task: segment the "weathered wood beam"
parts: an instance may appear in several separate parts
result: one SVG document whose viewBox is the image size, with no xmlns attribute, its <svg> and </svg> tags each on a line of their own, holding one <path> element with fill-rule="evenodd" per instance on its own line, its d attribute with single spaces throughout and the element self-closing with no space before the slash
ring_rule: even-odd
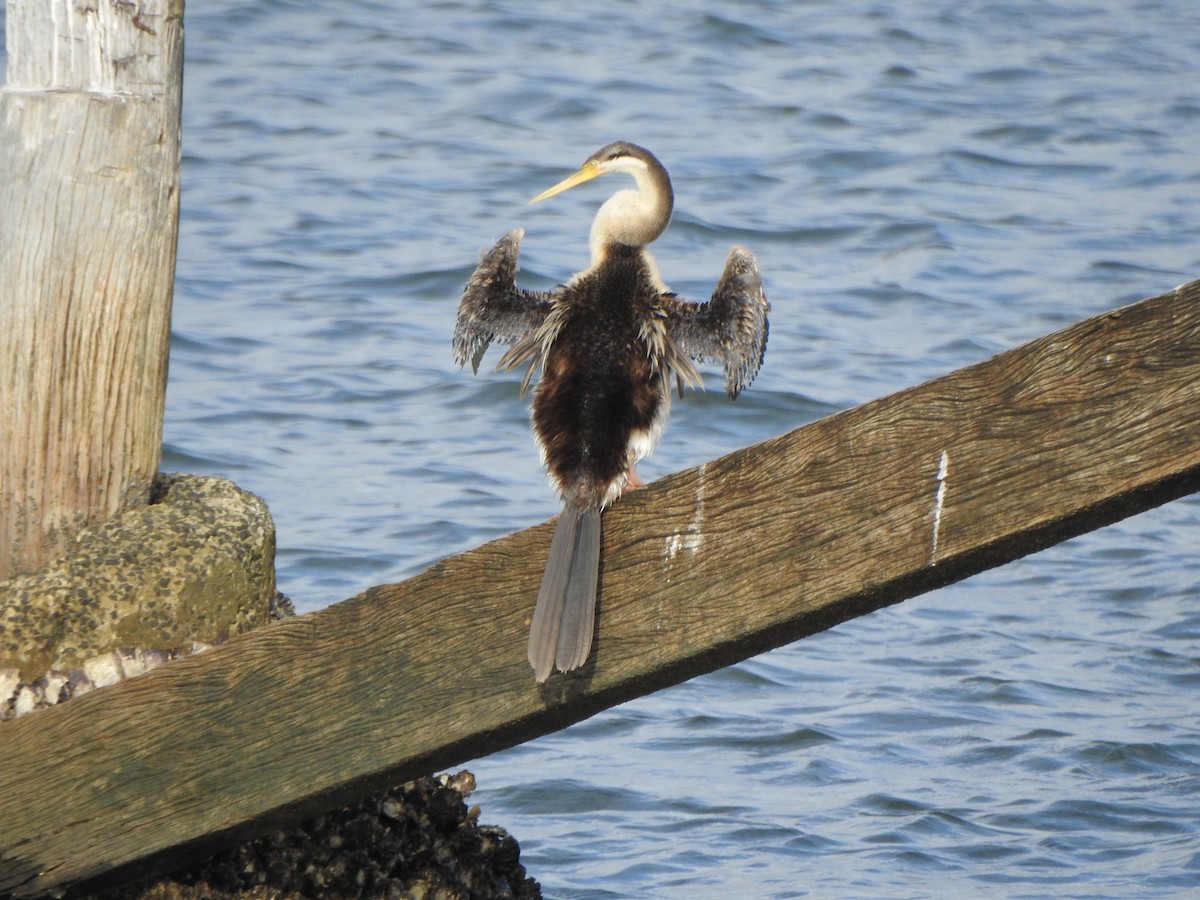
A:
<svg viewBox="0 0 1200 900">
<path fill-rule="evenodd" d="M 7 0 L 8 79 L 0 91 L 0 579 L 41 568 L 55 558 L 81 526 L 108 519 L 122 506 L 147 502 L 160 455 L 179 200 L 180 122 L 183 0 L 128 2 L 65 0 Z"/>
<path fill-rule="evenodd" d="M 1200 489 L 1200 281 L 1089 320 L 954 373 L 842 413 L 665 479 L 628 496 L 607 513 L 597 645 L 586 668 L 537 688 L 525 659 L 525 634 L 551 532 L 547 523 L 446 560 L 405 583 L 381 586 L 335 606 L 231 640 L 218 648 L 0 727 L 0 893 L 31 894 L 163 866 L 226 840 L 332 806 L 358 793 L 487 754 L 576 722 L 608 707 L 788 642 Z"/>
</svg>

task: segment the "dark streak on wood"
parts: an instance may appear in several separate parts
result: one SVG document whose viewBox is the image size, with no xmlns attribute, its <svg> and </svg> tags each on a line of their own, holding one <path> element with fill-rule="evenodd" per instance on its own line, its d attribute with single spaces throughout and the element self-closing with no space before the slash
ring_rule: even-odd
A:
<svg viewBox="0 0 1200 900">
<path fill-rule="evenodd" d="M 131 19 L 132 23 L 138 30 L 151 35 L 157 37 L 159 33 L 141 19 L 141 12 L 139 8 L 134 14 Z"/>
<path fill-rule="evenodd" d="M 635 491 L 607 512 L 597 644 L 585 668 L 537 688 L 525 660 L 525 634 L 551 532 L 547 523 L 442 561 L 417 577 L 233 640 L 216 649 L 4 726 L 0 771 L 0 892 L 76 887 L 178 862 L 220 843 L 334 806 L 361 793 L 478 757 L 579 721 L 600 710 L 800 638 L 1200 489 L 1200 281 L 1167 294 L 1084 322 L 958 372 L 833 416 Z M 939 460 L 949 459 L 938 514 Z M 931 553 L 935 518 L 938 522 L 937 555 Z"/>
</svg>

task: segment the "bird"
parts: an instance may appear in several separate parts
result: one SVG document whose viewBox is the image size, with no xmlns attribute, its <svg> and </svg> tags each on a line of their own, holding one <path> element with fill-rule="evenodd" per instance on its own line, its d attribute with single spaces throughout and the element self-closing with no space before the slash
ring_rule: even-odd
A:
<svg viewBox="0 0 1200 900">
<path fill-rule="evenodd" d="M 704 386 L 694 361 L 722 363 L 727 394 L 734 400 L 753 380 L 764 361 L 770 309 L 755 256 L 745 247 L 733 246 L 710 300 L 691 302 L 673 293 L 662 281 L 657 264 L 647 248 L 668 228 L 675 196 L 667 170 L 649 150 L 627 141 L 614 141 L 588 157 L 576 172 L 534 197 L 531 205 L 601 176 L 620 173 L 633 177 L 634 187 L 617 190 L 597 211 L 589 235 L 590 265 L 551 291 L 527 290 L 515 284 L 524 229 L 510 230 L 486 253 L 469 280 L 460 299 L 452 342 L 453 355 L 460 368 L 470 362 L 474 374 L 491 342 L 510 345 L 497 364 L 498 371 L 526 366 L 520 394 L 526 394 L 535 372 L 540 372 L 531 403 L 531 424 L 542 462 L 563 501 L 531 622 L 527 655 L 537 683 L 542 685 L 554 671 L 571 672 L 587 662 L 593 642 L 601 544 L 601 515 L 625 490 L 643 485 L 634 466 L 657 446 L 669 413 L 673 378 L 682 398 L 684 386 Z"/>
</svg>

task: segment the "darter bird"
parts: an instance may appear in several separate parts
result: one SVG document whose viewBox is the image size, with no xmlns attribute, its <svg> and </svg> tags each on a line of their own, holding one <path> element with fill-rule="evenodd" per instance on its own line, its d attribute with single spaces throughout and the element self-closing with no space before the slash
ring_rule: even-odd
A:
<svg viewBox="0 0 1200 900">
<path fill-rule="evenodd" d="M 668 226 L 675 198 L 667 171 L 649 150 L 618 140 L 591 155 L 577 172 L 530 200 L 533 204 L 609 172 L 632 175 L 637 189 L 620 189 L 601 206 L 590 229 L 590 266 L 553 291 L 527 291 L 514 283 L 523 229 L 510 230 L 483 258 L 461 296 L 452 346 L 458 364 L 471 363 L 474 373 L 492 340 L 511 345 L 496 368 L 512 369 L 528 363 L 520 393 L 525 394 L 535 370 L 540 370 L 531 405 L 532 426 L 541 457 L 564 503 L 551 544 L 530 630 L 527 657 L 540 684 L 556 669 L 565 673 L 581 666 L 589 657 L 593 634 L 601 542 L 601 514 L 626 488 L 642 485 L 634 466 L 657 445 L 669 413 L 672 377 L 682 394 L 684 384 L 703 386 L 693 360 L 723 362 L 726 390 L 732 400 L 752 381 L 761 366 L 767 341 L 769 308 L 754 255 L 744 247 L 733 246 L 711 299 L 700 304 L 679 298 L 664 285 L 648 247 Z"/>
</svg>

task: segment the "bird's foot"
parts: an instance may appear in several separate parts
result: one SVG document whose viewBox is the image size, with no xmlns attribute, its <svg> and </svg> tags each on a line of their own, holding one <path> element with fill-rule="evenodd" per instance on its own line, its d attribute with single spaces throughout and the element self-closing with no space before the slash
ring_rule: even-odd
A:
<svg viewBox="0 0 1200 900">
<path fill-rule="evenodd" d="M 644 487 L 646 483 L 639 476 L 634 466 L 630 466 L 627 471 L 627 480 L 624 490 L 630 490 Z"/>
</svg>

